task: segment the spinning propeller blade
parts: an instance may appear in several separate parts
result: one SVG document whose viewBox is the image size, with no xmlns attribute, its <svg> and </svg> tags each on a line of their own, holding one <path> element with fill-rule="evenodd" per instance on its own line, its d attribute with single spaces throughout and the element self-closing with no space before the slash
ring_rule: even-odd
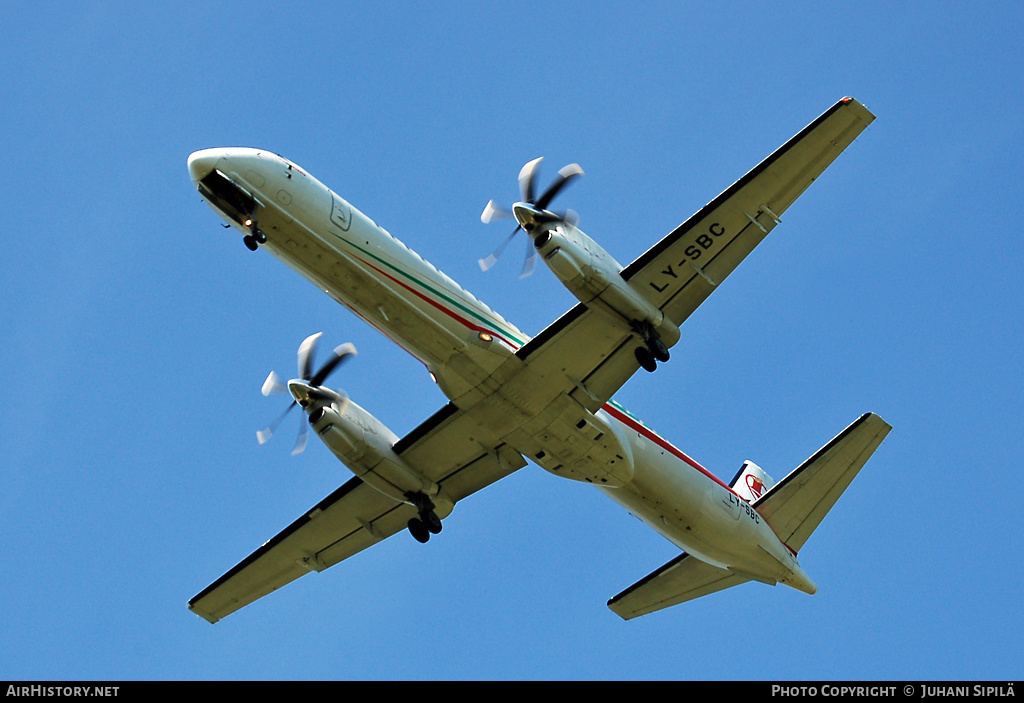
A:
<svg viewBox="0 0 1024 703">
<path fill-rule="evenodd" d="M 560 169 L 558 173 L 559 177 L 544 193 L 534 204 L 539 209 L 546 209 L 555 196 L 575 177 L 583 175 L 583 169 L 577 164 L 573 163 Z"/>
<path fill-rule="evenodd" d="M 575 178 L 584 174 L 582 169 L 577 163 L 570 164 L 559 170 L 557 178 L 543 193 L 539 198 L 535 197 L 537 176 L 543 156 L 529 162 L 522 167 L 518 179 L 521 194 L 523 202 L 550 213 L 553 220 L 560 220 L 576 226 L 580 217 L 571 209 L 563 213 L 551 212 L 546 209 L 555 197 Z M 491 254 L 477 261 L 482 270 L 486 271 L 493 267 L 502 253 L 518 232 L 522 231 L 522 227 L 518 226 Z M 481 221 L 486 224 L 498 219 L 506 219 L 514 214 L 491 199 L 481 215 Z M 528 240 L 526 256 L 520 278 L 525 278 L 534 271 L 536 264 L 536 252 L 532 241 Z"/>
<path fill-rule="evenodd" d="M 260 444 L 264 444 L 269 440 L 280 424 L 288 414 L 297 404 L 294 400 L 271 424 L 257 432 L 257 437 Z"/>
<path fill-rule="evenodd" d="M 271 371 L 264 383 L 261 390 L 262 394 L 267 397 L 271 395 L 278 395 L 288 391 L 285 383 L 276 372 Z"/>
<path fill-rule="evenodd" d="M 497 262 L 498 258 L 514 237 L 516 233 L 520 231 L 521 228 L 517 227 L 497 248 L 486 257 L 478 260 L 479 265 L 483 271 L 487 271 Z"/>
<path fill-rule="evenodd" d="M 544 157 L 539 157 L 524 165 L 518 177 L 521 192 L 523 201 L 532 204 L 534 200 L 535 182 L 540 163 Z"/>
<path fill-rule="evenodd" d="M 322 333 L 317 333 L 306 338 L 299 346 L 297 357 L 297 365 L 301 380 L 314 389 L 321 388 L 330 374 L 343 362 L 357 353 L 355 347 L 349 342 L 334 348 L 332 357 L 321 366 L 316 372 L 312 374 L 313 362 L 317 345 Z M 298 403 L 294 400 L 271 424 L 257 432 L 257 437 L 260 444 L 267 442 L 287 415 Z M 261 389 L 264 396 L 277 394 L 287 390 L 287 386 L 273 370 L 268 376 Z M 304 452 L 308 439 L 306 423 L 300 422 L 299 433 L 291 454 L 295 455 Z"/>
<path fill-rule="evenodd" d="M 512 211 L 504 208 L 498 204 L 494 200 L 490 200 L 481 215 L 481 221 L 485 224 L 489 224 L 492 220 L 499 219 L 509 219 L 514 217 Z"/>
</svg>

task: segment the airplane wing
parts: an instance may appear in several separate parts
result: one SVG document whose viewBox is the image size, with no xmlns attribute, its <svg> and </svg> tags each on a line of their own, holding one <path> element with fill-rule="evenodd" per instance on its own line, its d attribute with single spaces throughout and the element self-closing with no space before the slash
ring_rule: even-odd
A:
<svg viewBox="0 0 1024 703">
<path fill-rule="evenodd" d="M 781 220 L 781 216 L 797 198 L 874 119 L 874 115 L 855 99 L 843 98 L 744 176 L 627 267 L 621 275 L 677 324 L 681 324 Z"/>
<path fill-rule="evenodd" d="M 875 118 L 858 100 L 843 98 L 722 193 L 625 268 L 620 274 L 677 325 L 681 325 L 781 220 L 781 216 L 796 199 Z M 539 368 L 558 369 L 545 380 L 544 390 L 566 392 L 591 411 L 599 409 L 640 367 L 632 352 L 637 343 L 634 337 L 614 328 L 581 303 L 577 305 L 517 351 L 518 357 Z"/>
<path fill-rule="evenodd" d="M 393 500 L 354 477 L 337 489 L 188 602 L 191 610 L 212 623 L 311 571 L 322 571 L 406 528 L 408 521 L 417 514 L 413 506 Z M 450 403 L 396 443 L 395 449 L 409 465 L 436 481 L 453 500 L 458 501 L 522 467 L 527 462 L 506 444 L 489 451 L 472 441 L 473 424 Z"/>
<path fill-rule="evenodd" d="M 622 618 L 627 620 L 747 582 L 749 579 L 730 571 L 709 564 L 687 554 L 682 554 L 608 601 L 608 607 Z"/>
</svg>

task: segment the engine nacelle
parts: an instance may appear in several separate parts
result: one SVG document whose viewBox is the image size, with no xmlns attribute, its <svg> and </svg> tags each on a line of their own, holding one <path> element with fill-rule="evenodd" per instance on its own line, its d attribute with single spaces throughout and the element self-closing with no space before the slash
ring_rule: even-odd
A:
<svg viewBox="0 0 1024 703">
<path fill-rule="evenodd" d="M 309 417 L 310 424 L 324 443 L 343 464 L 370 486 L 397 500 L 412 504 L 411 496 L 421 494 L 429 497 L 437 504 L 440 497 L 437 484 L 413 470 L 391 448 L 399 438 L 372 415 L 347 398 L 340 398 L 312 410 Z M 441 499 L 440 504 L 445 505 L 450 510 L 451 502 Z"/>
<path fill-rule="evenodd" d="M 631 329 L 634 322 L 649 323 L 668 347 L 674 345 L 680 338 L 679 327 L 665 317 L 664 313 L 640 294 L 621 276 L 622 266 L 597 243 L 574 226 L 566 222 L 561 222 L 541 231 L 534 239 L 538 253 L 556 276 L 580 302 L 607 315 Z"/>
</svg>

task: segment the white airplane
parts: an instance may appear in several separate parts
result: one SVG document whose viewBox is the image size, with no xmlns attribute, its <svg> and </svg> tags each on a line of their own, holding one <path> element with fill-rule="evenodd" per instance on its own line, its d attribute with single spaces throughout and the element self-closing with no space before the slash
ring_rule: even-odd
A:
<svg viewBox="0 0 1024 703">
<path fill-rule="evenodd" d="M 298 350 L 298 378 L 285 383 L 272 372 L 263 388 L 264 395 L 287 389 L 317 435 L 354 476 L 188 602 L 191 610 L 213 623 L 310 571 L 323 570 L 404 529 L 425 543 L 461 500 L 533 461 L 555 475 L 593 485 L 684 551 L 680 555 L 612 598 L 607 606 L 626 620 L 749 581 L 786 585 L 812 595 L 817 589 L 796 558 L 799 550 L 892 427 L 878 416 L 866 413 L 778 483 L 748 460 L 728 485 L 612 401 L 612 396 L 640 367 L 653 372 L 680 337 L 680 325 L 779 222 L 783 212 L 875 118 L 859 101 L 845 97 L 626 268 L 575 226 L 576 217 L 548 210 L 553 197 L 583 171 L 576 165 L 565 167 L 546 191 L 536 194 L 538 159 L 527 164 L 519 176 L 522 198 L 508 213 L 491 201 L 482 215 L 484 222 L 511 213 L 549 269 L 580 301 L 532 340 L 298 166 L 274 153 L 248 148 L 204 149 L 189 156 L 188 171 L 203 199 L 238 231 L 249 250 L 267 250 L 423 362 L 450 402 L 401 439 L 352 400 L 324 386 L 328 375 L 356 351 L 344 344 L 314 373 L 313 356 L 319 334 L 306 339 Z M 257 434 L 263 443 L 277 422 Z M 296 452 L 305 445 L 305 422 L 302 429 Z M 480 264 L 486 269 L 504 246 Z"/>
</svg>

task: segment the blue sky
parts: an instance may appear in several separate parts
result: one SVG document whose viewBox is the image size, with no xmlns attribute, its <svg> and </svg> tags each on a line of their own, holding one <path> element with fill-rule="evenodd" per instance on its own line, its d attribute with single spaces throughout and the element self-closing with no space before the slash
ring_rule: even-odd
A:
<svg viewBox="0 0 1024 703">
<path fill-rule="evenodd" d="M 0 439 L 0 679 L 1020 679 L 1022 547 L 1017 466 L 1022 452 L 1022 239 L 1020 235 L 1024 8 L 1018 3 L 370 3 L 181 3 L 153 4 L 10 2 L 0 9 L 1 259 L 0 350 L 5 382 Z M 332 380 L 402 436 L 445 402 L 421 365 L 264 252 L 252 255 L 200 200 L 187 178 L 186 157 L 204 146 L 256 146 L 293 159 L 528 333 L 536 334 L 574 302 L 546 270 L 519 282 L 521 242 L 487 275 L 475 264 L 507 231 L 478 221 L 487 199 L 512 200 L 521 164 L 543 154 L 549 177 L 562 163 L 580 162 L 587 174 L 559 199 L 620 262 L 628 263 L 845 94 L 861 99 L 878 119 L 785 215 L 783 223 L 687 323 L 669 365 L 631 380 L 616 400 L 725 480 L 749 457 L 779 479 L 864 411 L 881 413 L 895 429 L 800 554 L 818 595 L 752 584 L 626 623 L 604 607 L 608 598 L 676 555 L 673 547 L 598 493 L 530 466 L 458 505 L 441 536 L 422 546 L 403 534 L 321 574 L 307 576 L 212 627 L 186 610 L 187 600 L 349 477 L 319 443 L 292 459 L 289 436 L 260 448 L 254 434 L 282 408 L 258 393 L 268 370 L 291 371 L 298 342 L 321 329 L 329 345 L 351 340 L 361 354 Z"/>
</svg>

